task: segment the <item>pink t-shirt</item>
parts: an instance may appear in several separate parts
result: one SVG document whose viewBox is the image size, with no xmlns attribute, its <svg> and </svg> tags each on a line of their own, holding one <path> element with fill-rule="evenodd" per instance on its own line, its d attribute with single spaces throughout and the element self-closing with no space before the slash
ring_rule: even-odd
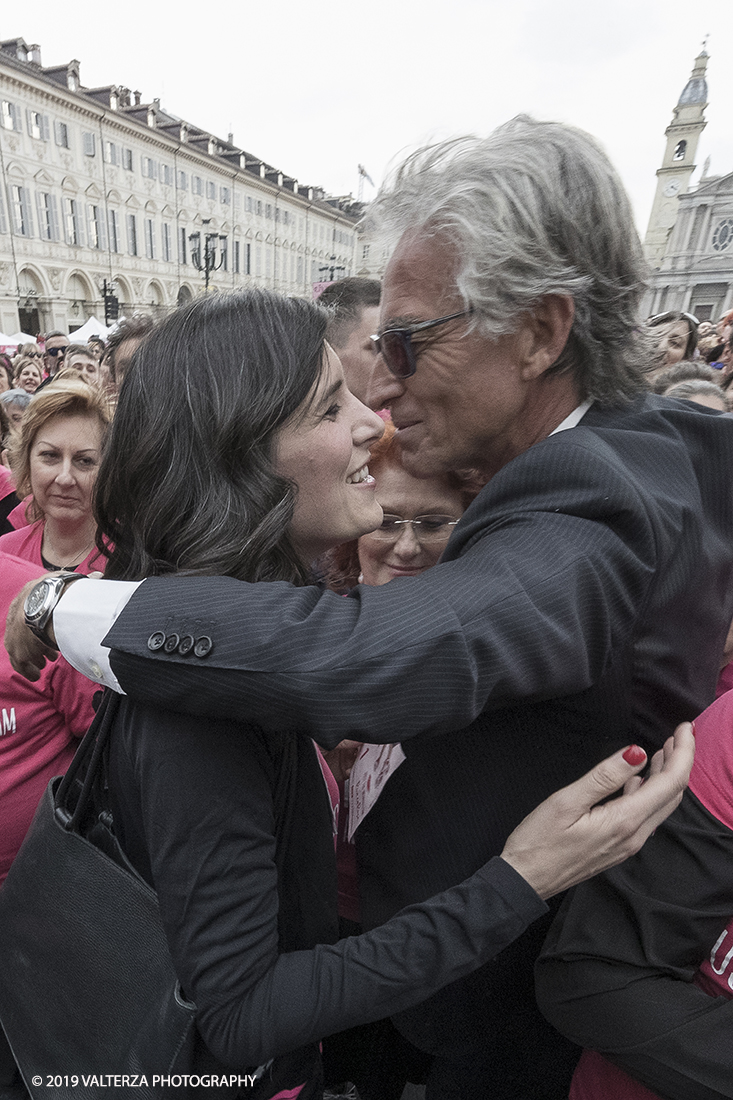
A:
<svg viewBox="0 0 733 1100">
<path fill-rule="evenodd" d="M 0 463 L 0 500 L 15 492 L 15 487 L 11 471 L 5 466 Z"/>
<path fill-rule="evenodd" d="M 733 690 L 722 695 L 695 720 L 696 754 L 689 784 L 690 790 L 709 811 L 728 828 L 733 830 L 733 702 Z M 658 1100 L 658 1096 L 594 1051 L 586 1050 L 581 1057 L 571 1084 L 569 1100 Z M 709 957 L 701 963 L 694 979 L 696 984 L 711 997 L 733 998 L 733 917 L 713 947 Z"/>
<path fill-rule="evenodd" d="M 92 697 L 98 687 L 79 674 L 61 657 L 45 666 L 37 683 L 30 683 L 13 670 L 6 650 L 0 649 L 0 883 L 3 881 L 29 826 L 38 803 L 50 779 L 65 772 L 76 748 L 76 739 L 84 734 L 93 719 Z M 3 628 L 10 603 L 26 582 L 43 573 L 41 569 L 0 551 L 0 609 Z"/>
<path fill-rule="evenodd" d="M 0 550 L 30 562 L 43 571 L 45 567 L 42 562 L 41 551 L 44 523 L 43 519 L 32 524 L 6 534 L 0 537 Z M 77 567 L 76 572 L 86 574 L 95 571 L 103 572 L 108 561 L 95 547 Z"/>
</svg>

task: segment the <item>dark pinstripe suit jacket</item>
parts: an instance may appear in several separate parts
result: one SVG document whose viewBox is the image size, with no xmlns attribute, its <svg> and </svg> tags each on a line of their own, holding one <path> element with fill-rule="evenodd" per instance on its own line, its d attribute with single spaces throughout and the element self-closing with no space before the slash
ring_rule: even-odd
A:
<svg viewBox="0 0 733 1100">
<path fill-rule="evenodd" d="M 277 584 L 248 585 L 228 579 L 161 578 L 142 585 L 108 636 L 114 670 L 129 695 L 155 705 L 279 726 L 302 726 L 327 745 L 347 737 L 405 742 L 407 762 L 396 772 L 358 834 L 366 925 L 373 925 L 407 904 L 459 881 L 500 850 L 512 827 L 547 794 L 580 774 L 603 755 L 632 740 L 659 746 L 678 721 L 697 715 L 712 698 L 725 632 L 733 614 L 733 419 L 650 395 L 619 411 L 591 408 L 580 426 L 547 438 L 511 462 L 485 487 L 456 529 L 441 565 L 421 576 L 355 592 L 350 598 Z M 438 996 L 451 1007 L 406 1028 L 423 1043 L 456 1053 L 486 1051 L 491 1033 L 516 1029 L 512 1042 L 534 1025 L 523 1019 L 531 952 L 523 939 L 466 989 Z M 214 646 L 206 658 L 148 653 L 147 640 L 153 630 L 211 636 Z"/>
</svg>

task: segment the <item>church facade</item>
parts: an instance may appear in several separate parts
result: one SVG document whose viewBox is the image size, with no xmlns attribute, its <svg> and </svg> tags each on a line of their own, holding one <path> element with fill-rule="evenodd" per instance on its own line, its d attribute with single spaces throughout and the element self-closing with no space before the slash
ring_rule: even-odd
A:
<svg viewBox="0 0 733 1100">
<path fill-rule="evenodd" d="M 716 320 L 733 307 L 733 173 L 721 176 L 708 176 L 705 170 L 696 186 L 690 186 L 696 166 L 694 160 L 700 136 L 706 124 L 704 114 L 708 99 L 706 76 L 708 56 L 704 48 L 697 58 L 691 75 L 673 112 L 673 119 L 666 131 L 667 142 L 661 167 L 657 170 L 657 188 L 644 244 L 645 252 L 652 269 L 651 284 L 643 305 L 644 316 L 671 310 L 692 312 L 700 320 Z"/>
</svg>

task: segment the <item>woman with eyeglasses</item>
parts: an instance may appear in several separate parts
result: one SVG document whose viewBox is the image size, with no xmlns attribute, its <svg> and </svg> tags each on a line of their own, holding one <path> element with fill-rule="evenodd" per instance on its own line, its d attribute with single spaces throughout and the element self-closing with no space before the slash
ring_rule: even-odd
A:
<svg viewBox="0 0 733 1100">
<path fill-rule="evenodd" d="M 656 765 L 665 772 L 611 805 L 589 809 L 603 793 L 635 776 L 646 757 L 642 750 L 628 749 L 545 803 L 511 835 L 503 852 L 463 884 L 406 910 L 372 932 L 336 943 L 333 788 L 310 739 L 296 730 L 267 734 L 257 726 L 166 712 L 122 697 L 112 731 L 109 776 L 115 830 L 129 859 L 156 890 L 174 964 L 184 992 L 196 1005 L 201 1044 L 194 1072 L 215 1060 L 234 1069 L 266 1064 L 257 1087 L 242 1094 L 246 1099 L 319 1097 L 319 1038 L 350 1025 L 391 1015 L 484 963 L 547 910 L 543 900 L 634 850 L 675 803 L 691 761 L 691 734 L 682 728 Z M 315 305 L 262 292 L 205 297 L 168 317 L 145 341 L 126 377 L 98 481 L 97 510 L 101 533 L 114 546 L 106 575 L 126 581 L 167 573 L 171 586 L 194 574 L 305 584 L 313 560 L 332 546 L 372 530 L 383 520 L 368 467 L 369 447 L 382 433 L 382 422 L 346 390 L 339 361 L 324 342 L 328 316 Z M 166 632 L 165 606 L 148 645 L 173 648 L 186 662 L 209 658 L 216 619 L 228 609 L 213 599 L 210 622 L 196 620 L 180 635 Z M 283 662 L 288 660 L 288 637 L 283 635 Z"/>
<path fill-rule="evenodd" d="M 424 479 L 415 478 L 405 470 L 401 462 L 393 423 L 387 422 L 382 438 L 371 448 L 370 471 L 376 480 L 376 496 L 384 512 L 381 526 L 357 539 L 338 547 L 328 555 L 327 570 L 329 587 L 337 591 L 346 591 L 357 583 L 378 586 L 397 578 L 417 576 L 438 562 L 454 528 L 466 508 L 481 486 L 456 474 Z"/>
</svg>

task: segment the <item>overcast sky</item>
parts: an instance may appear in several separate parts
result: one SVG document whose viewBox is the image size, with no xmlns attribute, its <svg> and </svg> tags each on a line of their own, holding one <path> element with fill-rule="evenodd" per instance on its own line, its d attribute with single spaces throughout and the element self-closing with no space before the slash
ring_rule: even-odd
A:
<svg viewBox="0 0 733 1100">
<path fill-rule="evenodd" d="M 698 177 L 707 156 L 711 157 L 710 174 L 733 172 L 733 57 L 730 46 L 731 0 L 609 0 L 601 5 L 584 0 L 376 0 L 314 4 L 301 0 L 218 0 L 216 4 L 128 0 L 123 5 L 35 0 L 22 15 L 6 4 L 1 38 L 22 37 L 41 46 L 44 66 L 79 59 L 84 86 L 120 84 L 142 91 L 143 103 L 159 97 L 163 108 L 224 138 L 233 131 L 235 143 L 307 184 L 320 185 L 333 194 L 358 193 L 357 165 L 361 162 L 378 185 L 389 164 L 404 152 L 427 141 L 469 132 L 483 134 L 519 112 L 570 122 L 591 131 L 605 146 L 630 191 L 640 229 L 646 226 L 665 142 L 664 133 L 705 35 L 709 35 L 707 126 L 697 152 Z M 375 193 L 366 183 L 364 199 Z"/>
</svg>

